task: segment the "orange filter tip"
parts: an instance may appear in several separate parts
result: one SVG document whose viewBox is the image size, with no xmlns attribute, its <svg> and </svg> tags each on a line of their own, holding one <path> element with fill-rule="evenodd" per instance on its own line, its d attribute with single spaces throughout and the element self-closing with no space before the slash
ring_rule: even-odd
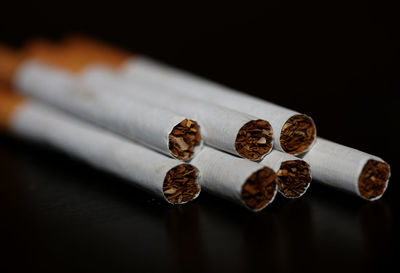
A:
<svg viewBox="0 0 400 273">
<path fill-rule="evenodd" d="M 111 66 L 115 68 L 119 68 L 129 59 L 134 55 L 127 51 L 109 44 L 100 40 L 90 38 L 86 36 L 76 35 L 71 35 L 63 38 L 63 44 L 71 51 L 82 58 L 86 58 L 90 63 L 99 63 Z"/>
<path fill-rule="evenodd" d="M 15 93 L 15 90 L 10 87 L 11 86 L 0 84 L 0 94 L 3 93 L 9 94 L 14 93 Z"/>
<path fill-rule="evenodd" d="M 11 85 L 13 80 L 14 74 L 20 63 L 23 59 L 23 58 L 22 54 L 18 51 L 10 47 L 3 45 L 0 44 L 0 84 L 9 85 Z"/>
<path fill-rule="evenodd" d="M 78 71 L 82 68 L 81 65 L 77 64 L 75 58 L 66 52 L 64 47 L 59 44 L 53 42 L 42 38 L 37 38 L 30 40 L 24 45 L 23 49 L 23 53 L 26 58 L 32 60 L 37 60 L 48 64 L 54 66 L 68 70 L 74 72 Z"/>
<path fill-rule="evenodd" d="M 23 96 L 13 92 L 13 91 L 6 87 L 2 86 L 0 86 L 0 128 L 4 130 L 9 130 L 12 124 L 12 120 L 18 108 L 23 105 L 25 99 Z"/>
<path fill-rule="evenodd" d="M 53 50 L 61 45 L 45 38 L 42 38 L 38 37 L 40 38 L 32 38 L 26 41 L 23 47 L 24 50 L 26 51 L 30 51 L 34 52 L 37 50 L 41 51 L 42 50 Z"/>
</svg>

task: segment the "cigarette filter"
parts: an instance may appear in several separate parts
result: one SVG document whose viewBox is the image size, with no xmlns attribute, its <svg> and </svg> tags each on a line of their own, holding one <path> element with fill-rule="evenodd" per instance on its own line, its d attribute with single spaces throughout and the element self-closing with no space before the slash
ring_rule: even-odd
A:
<svg viewBox="0 0 400 273">
<path fill-rule="evenodd" d="M 36 60 L 21 62 L 14 76 L 14 86 L 23 93 L 34 97 L 82 118 L 101 126 L 177 159 L 188 161 L 201 149 L 202 143 L 199 123 L 168 110 L 157 107 L 138 99 L 127 100 L 113 94 L 111 90 L 104 90 L 94 89 L 81 83 L 78 76 L 62 69 Z"/>
<path fill-rule="evenodd" d="M 383 194 L 387 187 L 390 174 L 390 166 L 380 158 L 321 138 L 318 138 L 315 145 L 308 153 L 303 156 L 303 159 L 310 164 L 313 177 L 321 183 L 337 188 L 341 189 L 371 201 L 379 199 Z"/>
<path fill-rule="evenodd" d="M 275 171 L 277 175 L 276 179 L 279 191 L 284 197 L 289 198 L 297 198 L 301 196 L 306 192 L 310 185 L 312 178 L 311 168 L 308 163 L 301 159 L 289 154 L 275 150 L 274 150 L 264 158 L 259 164 L 269 167 Z"/>
<path fill-rule="evenodd" d="M 11 80 L 13 76 L 18 65 L 22 59 L 21 55 L 16 51 L 6 46 L 0 44 L 0 83 L 7 85 L 11 84 Z"/>
<path fill-rule="evenodd" d="M 271 126 L 267 121 L 208 102 L 192 98 L 179 94 L 174 95 L 130 80 L 122 77 L 117 73 L 106 67 L 102 66 L 93 66 L 88 68 L 81 75 L 81 81 L 86 85 L 93 89 L 106 91 L 113 90 L 120 96 L 128 100 L 142 100 L 152 104 L 158 107 L 177 112 L 189 118 L 197 120 L 200 123 L 204 140 L 208 145 L 230 153 L 236 155 L 256 161 L 261 159 L 272 150 L 273 134 Z"/>
<path fill-rule="evenodd" d="M 261 99 L 244 94 L 234 90 L 171 67 L 142 56 L 136 55 L 130 55 L 126 52 L 100 42 L 83 37 L 70 37 L 65 39 L 64 45 L 68 47 L 76 52 L 85 53 L 97 61 L 103 63 L 107 63 L 116 67 L 114 62 L 109 61 L 110 55 L 119 60 L 125 59 L 125 62 L 119 62 L 119 70 L 121 74 L 136 81 L 141 80 L 159 88 L 165 92 L 173 94 L 179 93 L 193 98 L 200 99 L 227 107 L 268 121 L 271 125 L 274 131 L 274 148 L 295 155 L 302 154 L 310 149 L 315 141 L 316 137 L 316 127 L 311 117 Z"/>
<path fill-rule="evenodd" d="M 172 204 L 183 204 L 196 198 L 200 192 L 200 187 L 198 183 L 199 175 L 197 168 L 192 165 L 183 163 L 131 142 L 109 132 L 74 119 L 42 104 L 24 98 L 15 94 L 0 92 L 0 124 L 1 128 L 28 139 L 49 144 L 94 166 L 120 176 L 134 185 L 147 191 Z"/>
<path fill-rule="evenodd" d="M 243 206 L 253 211 L 260 211 L 273 201 L 276 194 L 277 188 L 275 179 L 276 177 L 275 173 L 272 169 L 251 161 L 232 156 L 228 154 L 209 147 L 204 147 L 197 157 L 193 159 L 192 163 L 198 168 L 201 174 L 200 181 L 202 188 L 211 193 L 221 197 L 225 198 Z"/>
</svg>

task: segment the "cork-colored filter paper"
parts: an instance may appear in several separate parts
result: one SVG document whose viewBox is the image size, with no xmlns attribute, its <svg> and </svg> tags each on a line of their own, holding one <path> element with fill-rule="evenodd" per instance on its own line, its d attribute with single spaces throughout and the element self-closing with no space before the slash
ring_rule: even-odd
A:
<svg viewBox="0 0 400 273">
<path fill-rule="evenodd" d="M 11 93 L 13 92 L 9 89 L 4 87 L 0 87 L 0 128 L 4 130 L 4 129 L 8 131 L 11 126 L 12 119 L 14 115 L 17 110 L 23 103 L 25 99 L 21 96 Z"/>
</svg>

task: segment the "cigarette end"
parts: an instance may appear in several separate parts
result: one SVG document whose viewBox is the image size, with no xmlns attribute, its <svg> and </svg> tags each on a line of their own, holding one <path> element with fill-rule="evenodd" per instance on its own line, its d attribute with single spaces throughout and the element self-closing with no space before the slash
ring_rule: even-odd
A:
<svg viewBox="0 0 400 273">
<path fill-rule="evenodd" d="M 186 161 L 191 159 L 195 152 L 196 147 L 201 144 L 201 139 L 200 128 L 197 122 L 193 121 L 194 120 L 185 119 L 175 126 L 169 135 L 169 149 L 171 154 L 177 159 Z"/>
<path fill-rule="evenodd" d="M 256 161 L 260 160 L 267 154 L 272 150 L 273 143 L 273 134 L 271 125 L 267 121 L 263 120 L 252 120 L 244 125 L 239 131 L 235 143 L 235 148 L 238 154 L 243 157 L 251 160 Z"/>
<path fill-rule="evenodd" d="M 310 166 L 305 161 L 298 159 L 300 160 L 291 160 L 282 162 L 280 168 L 277 173 L 277 177 L 278 189 L 285 197 L 290 198 L 296 198 L 301 196 L 305 193 L 309 186 L 312 180 Z"/>
<path fill-rule="evenodd" d="M 364 166 L 362 171 L 359 177 L 358 184 L 358 188 L 360 193 L 363 198 L 370 200 L 375 199 L 381 196 L 385 191 L 390 174 L 390 168 L 388 164 L 380 161 L 374 160 L 368 160 Z"/>
<path fill-rule="evenodd" d="M 297 155 L 301 154 L 307 151 L 311 147 L 314 142 L 316 138 L 316 128 L 314 123 L 312 119 L 305 115 L 295 115 L 288 119 L 283 126 L 280 135 L 280 143 L 281 147 L 285 152 L 290 154 Z"/>
<path fill-rule="evenodd" d="M 198 170 L 193 166 L 189 164 L 181 164 L 168 171 L 165 177 L 163 185 L 163 191 L 164 195 L 168 202 L 172 204 L 182 204 L 192 200 L 196 198 L 200 192 L 200 187 L 197 181 L 198 179 Z"/>
<path fill-rule="evenodd" d="M 263 168 L 252 174 L 245 182 L 242 187 L 241 197 L 245 205 L 251 210 L 258 211 L 264 208 L 274 199 L 276 192 L 276 176 L 275 172 L 271 169 L 267 167 L 263 167 Z"/>
</svg>

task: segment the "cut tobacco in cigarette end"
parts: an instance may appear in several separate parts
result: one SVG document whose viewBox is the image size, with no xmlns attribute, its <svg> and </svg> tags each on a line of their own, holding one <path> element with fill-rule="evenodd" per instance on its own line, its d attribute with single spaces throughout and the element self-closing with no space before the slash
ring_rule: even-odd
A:
<svg viewBox="0 0 400 273">
<path fill-rule="evenodd" d="M 364 166 L 362 171 L 359 177 L 358 184 L 358 188 L 361 195 L 363 197 L 366 199 L 371 200 L 381 196 L 385 191 L 390 174 L 390 168 L 388 164 L 380 161 L 374 160 L 368 160 Z"/>
<path fill-rule="evenodd" d="M 286 197 L 291 198 L 295 198 L 299 197 L 304 194 L 309 186 L 312 179 L 311 176 L 310 166 L 305 161 L 301 160 L 289 160 L 281 163 L 280 168 L 277 173 L 277 178 L 278 188 L 281 193 Z"/>
<path fill-rule="evenodd" d="M 169 135 L 169 149 L 171 154 L 176 158 L 180 160 L 190 160 L 195 152 L 195 148 L 201 144 L 201 138 L 200 129 L 198 123 L 192 120 L 185 119 L 175 126 Z"/>
<path fill-rule="evenodd" d="M 305 115 L 294 115 L 286 121 L 282 128 L 280 138 L 280 144 L 282 149 L 286 152 L 290 154 L 297 155 L 303 153 L 309 149 L 314 142 L 316 138 L 316 128 L 314 123 L 312 119 Z"/>
<path fill-rule="evenodd" d="M 164 195 L 168 202 L 172 204 L 181 204 L 185 203 L 194 199 L 199 195 L 200 191 L 200 187 L 198 183 L 198 179 L 199 175 L 198 169 L 193 166 L 189 164 L 181 164 L 169 170 L 165 177 L 163 185 L 163 191 Z"/>
<path fill-rule="evenodd" d="M 236 138 L 235 144 L 235 148 L 239 155 L 245 158 L 255 161 L 261 160 L 263 157 L 271 151 L 273 144 L 273 131 L 271 125 L 267 121 L 259 119 L 260 120 L 253 120 L 245 124 L 239 131 Z"/>
<path fill-rule="evenodd" d="M 276 175 L 274 171 L 268 167 L 264 167 L 251 175 L 245 182 L 242 187 L 241 197 L 246 206 L 250 209 L 255 211 L 260 210 L 266 207 L 274 198 L 277 190 L 276 183 Z"/>
</svg>

